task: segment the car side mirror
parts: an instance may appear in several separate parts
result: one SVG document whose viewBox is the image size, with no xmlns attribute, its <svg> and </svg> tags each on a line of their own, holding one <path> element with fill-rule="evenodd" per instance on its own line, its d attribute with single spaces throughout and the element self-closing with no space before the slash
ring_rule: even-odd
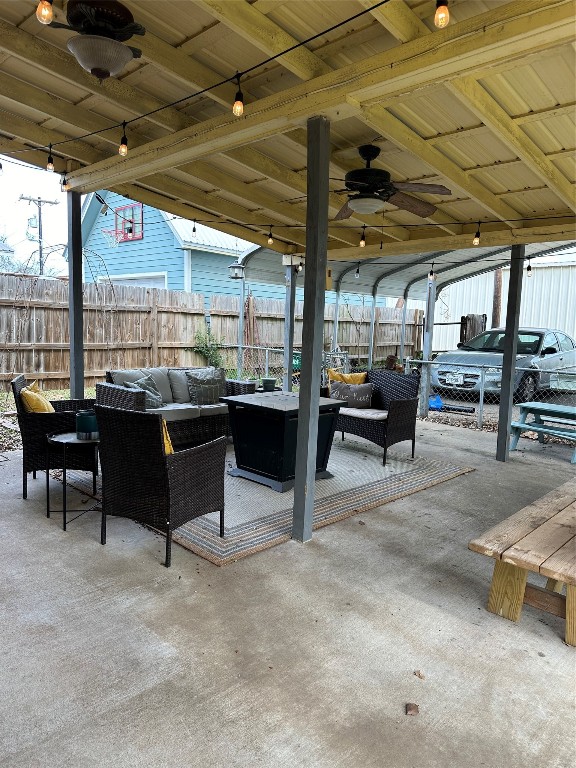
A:
<svg viewBox="0 0 576 768">
<path fill-rule="evenodd" d="M 551 346 L 544 348 L 542 352 L 541 351 L 541 356 L 549 355 L 551 354 L 555 354 L 559 351 L 554 347 Z"/>
</svg>

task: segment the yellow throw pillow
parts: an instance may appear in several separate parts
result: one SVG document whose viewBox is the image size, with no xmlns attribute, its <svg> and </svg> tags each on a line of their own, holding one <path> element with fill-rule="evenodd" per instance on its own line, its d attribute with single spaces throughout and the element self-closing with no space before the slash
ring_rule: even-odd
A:
<svg viewBox="0 0 576 768">
<path fill-rule="evenodd" d="M 20 395 L 26 411 L 41 413 L 54 412 L 55 409 L 47 398 L 40 390 L 37 381 L 34 382 L 21 390 Z"/>
<path fill-rule="evenodd" d="M 166 420 L 162 418 L 162 424 L 164 444 L 165 454 L 170 455 L 174 453 L 174 450 L 172 444 L 171 439 L 168 432 Z"/>
<path fill-rule="evenodd" d="M 366 380 L 367 372 L 353 373 L 346 374 L 338 372 L 334 369 L 330 368 L 328 370 L 328 375 L 329 381 L 338 381 L 350 384 L 364 384 Z"/>
</svg>

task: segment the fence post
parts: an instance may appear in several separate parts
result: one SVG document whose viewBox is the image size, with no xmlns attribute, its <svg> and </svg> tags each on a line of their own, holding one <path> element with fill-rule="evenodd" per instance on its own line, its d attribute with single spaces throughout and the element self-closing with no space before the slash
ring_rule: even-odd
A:
<svg viewBox="0 0 576 768">
<path fill-rule="evenodd" d="M 151 304 L 150 323 L 151 345 L 151 366 L 160 366 L 158 343 L 158 290 L 153 288 L 151 291 Z"/>
<path fill-rule="evenodd" d="M 483 425 L 483 417 L 484 401 L 485 379 L 485 369 L 482 367 L 480 370 L 480 384 L 479 401 L 478 414 L 477 425 L 480 429 Z"/>
</svg>

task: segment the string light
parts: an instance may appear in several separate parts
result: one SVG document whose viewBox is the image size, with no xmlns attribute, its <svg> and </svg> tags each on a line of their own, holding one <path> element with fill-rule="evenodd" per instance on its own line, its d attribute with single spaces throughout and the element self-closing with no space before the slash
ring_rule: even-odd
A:
<svg viewBox="0 0 576 768">
<path fill-rule="evenodd" d="M 434 262 L 432 262 L 431 268 L 428 274 L 428 280 L 432 281 L 436 279 L 436 276 L 434 270 Z"/>
<path fill-rule="evenodd" d="M 46 168 L 47 171 L 54 172 L 54 163 L 52 153 L 52 144 L 50 144 L 49 147 L 49 151 Z"/>
<path fill-rule="evenodd" d="M 196 238 L 197 232 L 196 225 L 196 221 L 194 218 L 193 222 L 192 235 L 193 238 Z"/>
<path fill-rule="evenodd" d="M 237 71 L 236 78 L 238 89 L 236 93 L 235 100 L 232 109 L 233 114 L 237 117 L 242 116 L 244 111 L 244 99 L 243 94 L 241 90 L 240 83 L 240 75 Z"/>
<path fill-rule="evenodd" d="M 360 276 L 360 263 L 358 263 L 357 266 L 355 273 L 355 278 L 357 278 L 357 280 Z"/>
<path fill-rule="evenodd" d="M 362 230 L 361 238 L 359 244 L 360 248 L 361 246 L 362 248 L 366 246 L 366 240 L 365 233 L 366 225 L 363 225 Z"/>
<path fill-rule="evenodd" d="M 528 257 L 528 263 L 526 269 L 526 271 L 527 277 L 531 278 L 532 276 L 532 269 L 531 264 L 530 257 Z"/>
<path fill-rule="evenodd" d="M 66 192 L 69 190 L 69 186 L 68 181 L 65 174 L 62 174 L 61 179 L 61 184 L 60 182 L 61 190 L 62 192 Z"/>
<path fill-rule="evenodd" d="M 4 174 L 3 173 L 3 166 L 1 162 L 0 163 L 0 175 Z"/>
<path fill-rule="evenodd" d="M 445 28 L 448 24 L 450 20 L 450 16 L 448 8 L 448 0 L 436 0 L 436 10 L 434 18 L 434 23 L 437 28 Z"/>
<path fill-rule="evenodd" d="M 40 0 L 37 7 L 36 12 L 36 17 L 39 22 L 43 24 L 48 25 L 53 21 L 53 15 L 52 0 Z"/>
<path fill-rule="evenodd" d="M 477 227 L 477 230 L 472 242 L 473 246 L 478 246 L 480 243 L 480 226 L 481 224 L 479 220 Z"/>
<path fill-rule="evenodd" d="M 268 245 L 272 245 L 274 242 L 274 240 L 272 234 L 272 225 L 270 225 L 269 229 L 268 238 L 267 243 L 268 241 Z"/>
<path fill-rule="evenodd" d="M 128 141 L 126 135 L 126 121 L 122 123 L 123 133 L 118 150 L 119 155 L 123 157 L 127 156 L 128 152 Z"/>
</svg>

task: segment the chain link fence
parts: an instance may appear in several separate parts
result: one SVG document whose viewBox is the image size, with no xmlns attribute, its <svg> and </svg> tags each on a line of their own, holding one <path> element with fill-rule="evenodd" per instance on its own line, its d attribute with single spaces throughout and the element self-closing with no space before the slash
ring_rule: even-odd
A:
<svg viewBox="0 0 576 768">
<path fill-rule="evenodd" d="M 282 384 L 285 372 L 284 363 L 284 349 L 280 348 L 257 346 L 246 346 L 241 348 L 239 365 L 238 346 L 224 345 L 220 349 L 227 377 L 231 379 L 245 379 L 259 381 L 263 378 L 276 378 L 280 386 Z M 347 373 L 350 369 L 349 356 L 347 352 L 337 351 L 335 352 L 323 352 L 321 375 L 321 382 L 323 386 L 327 384 L 327 373 L 329 367 Z M 292 382 L 293 388 L 297 389 L 300 381 L 301 359 L 301 350 L 295 348 L 292 359 Z"/>
<path fill-rule="evenodd" d="M 408 359 L 405 364 L 405 370 L 418 369 L 421 375 L 420 416 L 451 423 L 455 421 L 463 425 L 489 429 L 498 427 L 499 400 L 502 378 L 502 367 L 464 364 L 454 364 Z M 519 368 L 515 369 L 515 386 L 512 419 L 517 420 L 519 413 L 518 402 L 540 401 L 576 406 L 576 372 L 565 370 L 544 371 L 533 368 Z M 446 418 L 451 413 L 454 418 Z"/>
</svg>

